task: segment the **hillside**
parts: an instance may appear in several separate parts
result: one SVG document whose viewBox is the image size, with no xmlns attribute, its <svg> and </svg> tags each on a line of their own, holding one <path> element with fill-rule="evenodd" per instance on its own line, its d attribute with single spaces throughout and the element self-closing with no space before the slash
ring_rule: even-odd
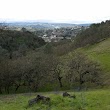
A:
<svg viewBox="0 0 110 110">
<path fill-rule="evenodd" d="M 76 48 L 81 47 L 88 45 L 92 45 L 96 43 L 100 42 L 108 38 L 110 38 L 110 20 L 107 20 L 107 21 L 95 24 L 90 25 L 90 28 L 86 29 L 87 30 L 80 32 L 82 33 L 79 33 L 75 39 L 75 43 L 74 44 Z"/>
<path fill-rule="evenodd" d="M 0 31 L 0 44 L 1 48 L 0 59 L 1 60 L 0 65 L 0 93 L 12 93 L 27 92 L 31 91 L 34 92 L 43 91 L 66 90 L 72 89 L 77 90 L 94 88 L 101 87 L 105 87 L 110 84 L 110 48 L 110 38 L 109 26 L 110 22 L 106 20 L 106 22 L 98 24 L 93 24 L 86 30 L 84 30 L 80 33 L 72 40 L 70 40 L 64 39 L 58 42 L 54 42 L 46 43 L 43 40 L 33 33 L 28 32 L 24 29 L 20 32 L 15 31 L 3 30 Z M 102 32 L 102 34 L 99 33 Z M 3 80 L 6 79 L 8 80 Z"/>
<path fill-rule="evenodd" d="M 110 20 L 106 20 L 104 23 L 103 21 L 100 23 L 90 25 L 90 28 L 86 29 L 86 30 L 79 33 L 74 40 L 73 46 L 74 50 L 72 51 L 77 50 L 81 52 L 86 53 L 90 58 L 91 59 L 98 62 L 101 66 L 101 68 L 103 71 L 103 75 L 101 74 L 103 84 L 108 84 L 109 86 L 110 82 L 110 77 L 109 79 L 110 75 Z"/>
<path fill-rule="evenodd" d="M 89 57 L 96 61 L 100 64 L 101 64 L 101 66 L 105 73 L 104 72 L 105 83 L 110 84 L 110 38 L 107 39 L 99 43 L 92 45 L 87 46 L 79 49 L 79 50 L 84 52 L 85 53 L 89 55 Z"/>
</svg>

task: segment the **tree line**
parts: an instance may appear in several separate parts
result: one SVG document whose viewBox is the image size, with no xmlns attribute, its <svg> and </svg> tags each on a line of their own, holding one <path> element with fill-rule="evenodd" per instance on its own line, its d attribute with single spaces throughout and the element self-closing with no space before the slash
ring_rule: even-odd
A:
<svg viewBox="0 0 110 110">
<path fill-rule="evenodd" d="M 76 48 L 85 46 L 89 44 L 89 45 L 93 45 L 94 44 L 102 41 L 108 38 L 110 38 L 110 20 L 108 20 L 104 22 L 102 21 L 101 23 L 91 24 L 89 28 L 80 32 L 74 40 L 74 47 Z"/>
</svg>

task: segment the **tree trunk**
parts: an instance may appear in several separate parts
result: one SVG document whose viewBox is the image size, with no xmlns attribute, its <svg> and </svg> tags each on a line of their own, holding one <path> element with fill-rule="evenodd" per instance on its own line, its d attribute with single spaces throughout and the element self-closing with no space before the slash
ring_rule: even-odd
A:
<svg viewBox="0 0 110 110">
<path fill-rule="evenodd" d="M 9 87 L 5 87 L 5 92 L 9 94 Z"/>
<path fill-rule="evenodd" d="M 79 85 L 79 92 L 82 88 L 82 75 L 80 73 Z"/>
<path fill-rule="evenodd" d="M 10 52 L 9 57 L 9 59 L 12 59 L 12 52 Z"/>
<path fill-rule="evenodd" d="M 18 89 L 21 85 L 20 84 L 16 86 L 15 92 L 17 92 Z"/>
<path fill-rule="evenodd" d="M 0 94 L 2 94 L 2 91 L 0 86 Z"/>
<path fill-rule="evenodd" d="M 7 88 L 7 92 L 9 95 L 9 85 Z"/>
<path fill-rule="evenodd" d="M 35 83 L 34 86 L 34 91 L 37 92 L 39 87 L 39 83 Z"/>
<path fill-rule="evenodd" d="M 82 85 L 85 81 L 84 82 L 83 76 L 84 75 L 80 74 L 80 82 L 79 80 L 80 84 L 79 89 L 81 90 L 82 89 Z"/>
<path fill-rule="evenodd" d="M 58 80 L 61 88 L 63 87 L 62 80 L 61 82 L 62 78 L 63 77 L 58 77 Z"/>
</svg>

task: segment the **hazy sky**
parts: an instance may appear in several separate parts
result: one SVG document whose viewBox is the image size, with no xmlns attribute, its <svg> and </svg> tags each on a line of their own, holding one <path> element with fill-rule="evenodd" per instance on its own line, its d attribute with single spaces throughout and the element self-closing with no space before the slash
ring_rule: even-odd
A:
<svg viewBox="0 0 110 110">
<path fill-rule="evenodd" d="M 0 20 L 3 21 L 13 21 L 37 20 L 48 20 L 56 22 L 70 22 L 77 23 L 94 22 L 101 22 L 99 21 L 110 19 L 110 0 L 0 0 Z"/>
</svg>

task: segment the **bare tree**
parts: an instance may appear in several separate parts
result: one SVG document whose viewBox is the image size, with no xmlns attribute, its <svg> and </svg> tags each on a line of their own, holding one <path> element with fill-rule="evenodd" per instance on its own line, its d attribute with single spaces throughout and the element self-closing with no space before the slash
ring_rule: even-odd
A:
<svg viewBox="0 0 110 110">
<path fill-rule="evenodd" d="M 73 58 L 70 63 L 69 65 L 70 69 L 70 73 L 69 74 L 71 77 L 71 81 L 75 82 L 79 82 L 79 89 L 81 89 L 83 84 L 88 82 L 93 83 L 98 83 L 100 77 L 99 76 L 101 72 L 101 70 L 99 64 L 95 62 L 90 60 L 87 56 L 82 53 L 79 52 L 77 53 L 73 56 Z"/>
</svg>

